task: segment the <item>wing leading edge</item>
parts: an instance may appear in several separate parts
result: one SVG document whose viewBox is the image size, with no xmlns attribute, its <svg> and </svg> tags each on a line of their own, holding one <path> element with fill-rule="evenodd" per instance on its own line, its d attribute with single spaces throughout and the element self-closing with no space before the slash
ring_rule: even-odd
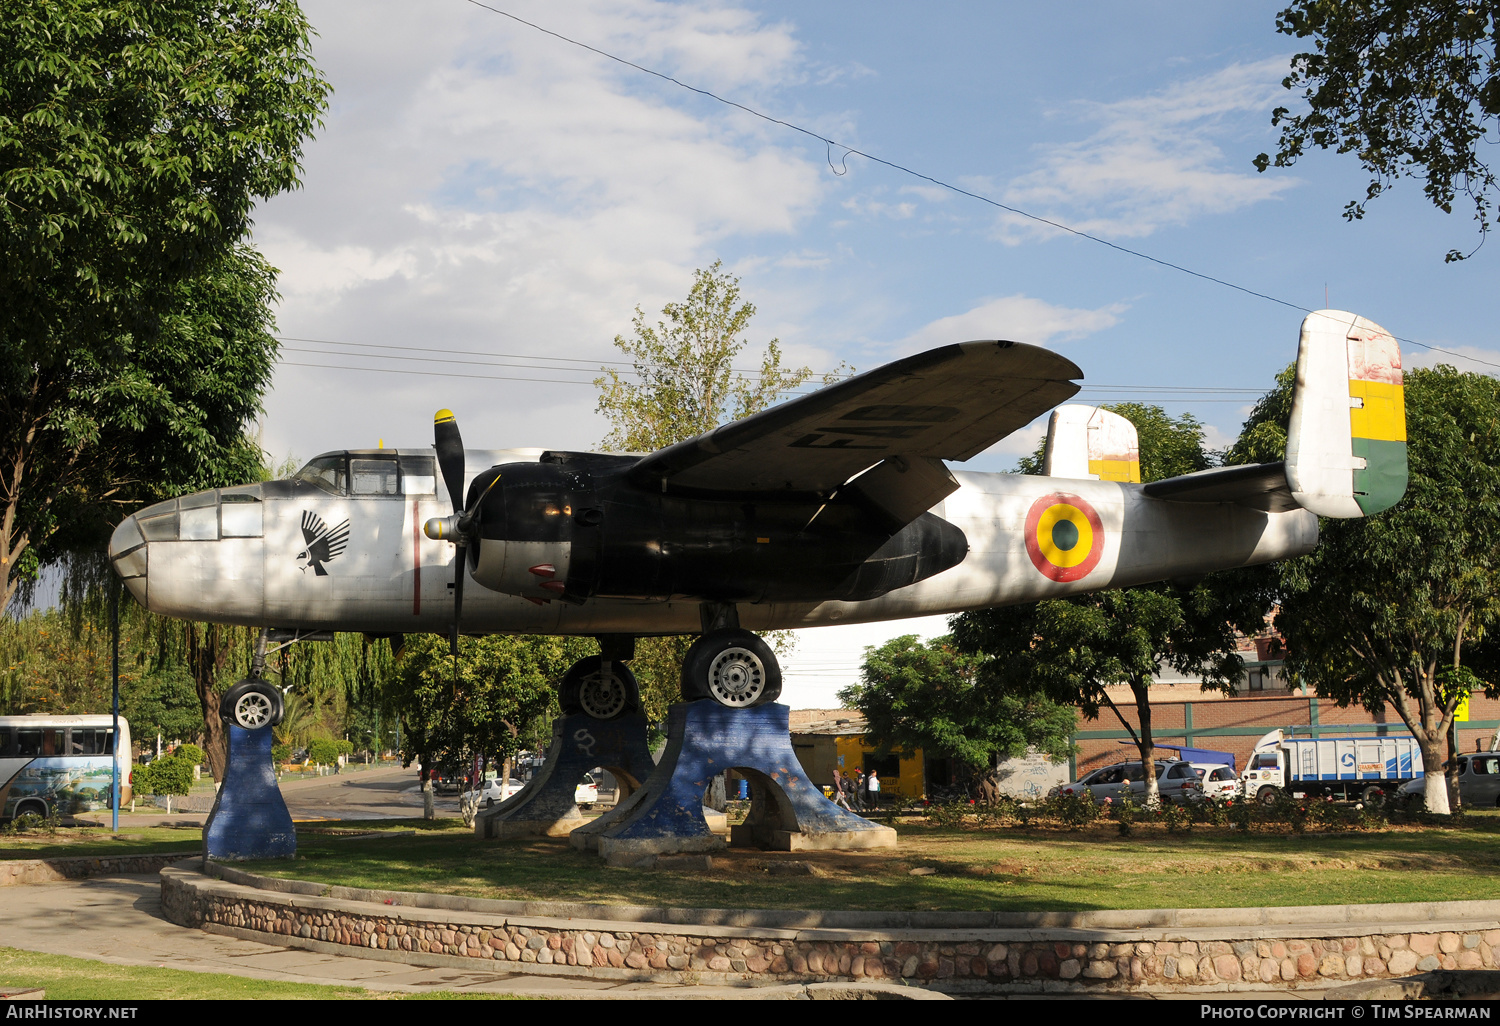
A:
<svg viewBox="0 0 1500 1026">
<path fill-rule="evenodd" d="M 953 489 L 935 478 L 952 479 L 936 460 L 965 461 L 1077 393 L 1082 372 L 1067 358 L 1035 346 L 1007 341 L 974 341 L 942 347 L 899 360 L 653 453 L 636 464 L 629 473 L 634 482 L 674 493 L 828 493 L 885 460 L 889 467 L 866 484 L 892 495 L 883 505 L 909 508 L 935 494 L 928 507 Z M 922 494 L 905 503 L 897 498 L 907 477 Z"/>
</svg>

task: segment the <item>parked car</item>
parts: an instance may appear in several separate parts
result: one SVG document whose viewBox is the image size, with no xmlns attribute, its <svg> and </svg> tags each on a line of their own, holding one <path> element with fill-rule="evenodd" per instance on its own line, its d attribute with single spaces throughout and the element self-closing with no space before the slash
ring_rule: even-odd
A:
<svg viewBox="0 0 1500 1026">
<path fill-rule="evenodd" d="M 586 810 L 591 809 L 593 805 L 599 801 L 597 782 L 591 773 L 586 773 L 582 781 L 576 786 L 574 799 L 576 804 Z"/>
<path fill-rule="evenodd" d="M 484 781 L 477 791 L 466 792 L 461 796 L 465 800 L 475 796 L 487 808 L 504 801 L 516 794 L 525 786 L 520 780 L 513 778 L 504 783 L 498 778 L 491 778 Z"/>
<path fill-rule="evenodd" d="M 1459 793 L 1460 801 L 1465 805 L 1476 807 L 1491 807 L 1500 806 L 1500 753 L 1480 753 L 1471 755 L 1459 756 L 1457 760 Z M 1399 787 L 1400 795 L 1425 793 L 1425 777 L 1419 777 Z"/>
<path fill-rule="evenodd" d="M 1238 784 L 1232 768 L 1226 765 L 1190 763 L 1178 760 L 1164 760 L 1155 763 L 1159 793 L 1163 801 L 1181 803 L 1200 800 L 1206 795 L 1221 796 L 1233 794 Z M 1120 800 L 1127 795 L 1134 801 L 1144 801 L 1147 783 L 1139 760 L 1110 765 L 1094 771 L 1076 781 L 1053 788 L 1051 795 L 1082 794 L 1086 788 L 1097 804 Z"/>
</svg>

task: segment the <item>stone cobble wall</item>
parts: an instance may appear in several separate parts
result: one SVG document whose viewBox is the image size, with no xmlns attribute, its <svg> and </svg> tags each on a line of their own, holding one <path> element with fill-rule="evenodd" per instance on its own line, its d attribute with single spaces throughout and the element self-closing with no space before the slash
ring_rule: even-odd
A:
<svg viewBox="0 0 1500 1026">
<path fill-rule="evenodd" d="M 120 874 L 139 874 L 155 872 L 192 854 L 185 852 L 131 856 L 92 857 L 85 856 L 45 859 L 28 859 L 0 860 L 0 887 L 51 882 L 101 875 Z"/>
<path fill-rule="evenodd" d="M 727 929 L 698 932 L 678 925 L 624 923 L 571 927 L 568 920 L 515 922 L 504 916 L 410 909 L 389 913 L 353 911 L 357 903 L 235 893 L 174 883 L 164 877 L 163 908 L 172 922 L 201 927 L 207 924 L 356 948 L 481 960 L 525 972 L 529 966 L 575 967 L 577 972 L 618 970 L 613 977 L 707 974 L 754 981 L 879 980 L 932 984 L 964 990 L 1117 989 L 1253 984 L 1293 987 L 1392 977 L 1436 969 L 1494 968 L 1500 944 L 1500 930 L 1412 932 L 1233 940 L 1148 940 L 1093 942 L 1037 937 L 1046 930 L 976 932 L 1032 934 L 1032 939 L 948 941 L 939 935 L 956 931 L 924 931 Z"/>
</svg>

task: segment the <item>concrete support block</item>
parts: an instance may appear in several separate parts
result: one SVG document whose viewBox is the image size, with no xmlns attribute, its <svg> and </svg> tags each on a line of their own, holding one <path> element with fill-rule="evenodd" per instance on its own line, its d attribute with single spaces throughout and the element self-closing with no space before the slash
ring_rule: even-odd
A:
<svg viewBox="0 0 1500 1026">
<path fill-rule="evenodd" d="M 668 719 L 668 743 L 661 761 L 639 792 L 604 817 L 570 835 L 575 847 L 597 850 L 602 857 L 712 851 L 725 846 L 707 822 L 701 801 L 712 777 L 731 768 L 749 779 L 753 805 L 745 823 L 732 829 L 731 843 L 774 850 L 814 850 L 895 847 L 895 832 L 835 806 L 808 779 L 790 744 L 788 706 L 773 704 L 733 710 L 705 700 L 671 706 Z"/>
<path fill-rule="evenodd" d="M 644 714 L 639 712 L 604 721 L 580 713 L 562 717 L 554 722 L 552 739 L 543 766 L 520 792 L 493 808 L 480 810 L 475 822 L 475 836 L 493 839 L 542 836 L 567 836 L 587 822 L 575 802 L 575 788 L 586 773 L 599 766 L 610 772 L 618 782 L 617 805 L 628 800 L 655 768 L 647 744 L 647 726 Z"/>
<path fill-rule="evenodd" d="M 224 775 L 204 830 L 204 850 L 207 858 L 218 861 L 236 861 L 271 858 L 294 858 L 296 851 L 295 829 L 276 780 L 271 755 L 273 739 L 270 726 L 248 731 L 234 724 L 226 724 L 229 735 L 229 751 Z"/>
</svg>

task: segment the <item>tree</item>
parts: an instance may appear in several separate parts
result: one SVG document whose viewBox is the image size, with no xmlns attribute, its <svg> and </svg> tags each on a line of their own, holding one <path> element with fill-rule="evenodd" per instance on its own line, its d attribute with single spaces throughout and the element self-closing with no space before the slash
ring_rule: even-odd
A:
<svg viewBox="0 0 1500 1026">
<path fill-rule="evenodd" d="M 1418 742 L 1423 755 L 1428 809 L 1443 814 L 1451 809 L 1443 772 L 1445 741 L 1450 762 L 1454 755 L 1450 735 L 1455 707 L 1474 689 L 1496 694 L 1492 657 L 1466 664 L 1466 655 L 1478 648 L 1481 655 L 1500 624 L 1500 381 L 1440 367 L 1410 372 L 1405 379 L 1409 472 L 1407 493 L 1399 505 L 1373 518 L 1323 521 L 1319 549 L 1282 567 L 1283 604 L 1277 622 L 1288 642 L 1287 669 L 1342 705 L 1360 704 L 1374 713 L 1392 706 Z M 1483 669 L 1490 679 L 1482 681 L 1473 670 Z"/>
<path fill-rule="evenodd" d="M 767 343 L 758 373 L 736 369 L 733 362 L 749 343 L 742 336 L 756 309 L 750 302 L 740 303 L 739 281 L 716 261 L 708 269 L 695 271 L 694 282 L 685 303 L 667 303 L 655 328 L 647 325 L 644 313 L 637 306 L 631 339 L 616 335 L 614 346 L 632 359 L 635 381 L 610 368 L 594 383 L 602 391 L 596 408 L 609 419 L 613 428 L 602 444 L 606 451 L 650 452 L 708 431 L 728 421 L 742 418 L 773 405 L 781 396 L 805 383 L 813 375 L 809 368 L 783 369 L 778 339 Z"/>
<path fill-rule="evenodd" d="M 302 143 L 316 123 L 329 88 L 310 63 L 309 26 L 292 0 L 57 0 L 44 4 L 8 4 L 0 32 L 0 295 L 0 476 L 0 612 L 23 580 L 67 548 L 97 547 L 101 533 L 131 506 L 183 489 L 241 480 L 260 457 L 244 440 L 242 429 L 269 377 L 276 344 L 269 334 L 273 271 L 244 245 L 253 203 L 296 185 Z"/>
<path fill-rule="evenodd" d="M 510 761 L 523 747 L 542 748 L 551 735 L 543 736 L 544 721 L 555 711 L 555 685 L 573 662 L 587 654 L 591 645 L 580 639 L 545 636 L 493 636 L 461 639 L 456 673 L 446 639 L 427 635 L 409 638 L 402 658 L 393 703 L 404 724 L 404 762 L 421 761 L 423 790 L 428 791 L 433 768 L 466 764 L 473 758 L 502 760 L 504 779 L 509 777 Z"/>
<path fill-rule="evenodd" d="M 1154 747 L 1150 703 L 1150 686 L 1165 665 L 1202 679 L 1204 689 L 1233 690 L 1244 669 L 1237 651 L 1237 632 L 1254 633 L 1260 630 L 1271 599 L 1261 581 L 1231 573 L 1214 574 L 1191 586 L 1167 583 L 1084 595 L 963 614 L 951 621 L 959 651 L 990 657 L 978 669 L 992 691 L 1021 698 L 1035 695 L 1078 708 L 1091 720 L 1108 706 L 1135 741 L 1143 766 L 1151 765 Z M 1202 446 L 1202 428 L 1190 414 L 1171 419 L 1160 407 L 1125 404 L 1106 407 L 1134 422 L 1139 433 L 1142 480 L 1147 482 L 1204 469 L 1211 463 Z M 1130 686 L 1140 729 L 1129 724 L 1106 690 L 1117 683 Z M 1155 774 L 1145 773 L 1148 803 L 1160 801 Z M 1033 459 L 1040 469 L 1040 452 Z"/>
<path fill-rule="evenodd" d="M 177 752 L 151 762 L 133 772 L 134 788 L 140 792 L 167 798 L 166 811 L 171 813 L 171 797 L 188 794 L 193 781 L 193 767 L 198 764 Z M 203 751 L 193 746 L 200 756 Z"/>
<path fill-rule="evenodd" d="M 1058 759 L 1072 753 L 1070 737 L 1076 727 L 1076 714 L 1041 695 L 1018 693 L 996 688 L 994 677 L 978 673 L 982 659 L 957 650 L 951 637 L 942 637 L 925 644 L 912 634 L 866 650 L 860 683 L 839 691 L 839 700 L 862 714 L 868 723 L 867 736 L 883 754 L 895 751 L 949 754 L 967 769 L 967 775 L 992 784 L 996 761 L 1036 750 Z"/>
<path fill-rule="evenodd" d="M 1367 205 L 1400 177 L 1422 178 L 1428 199 L 1447 214 L 1460 191 L 1473 203 L 1482 241 L 1488 230 L 1496 178 L 1478 144 L 1496 141 L 1487 133 L 1500 126 L 1500 90 L 1496 46 L 1500 36 L 1500 2 L 1481 0 L 1459 4 L 1435 0 L 1296 0 L 1276 17 L 1277 32 L 1303 39 L 1314 38 L 1314 51 L 1295 54 L 1284 87 L 1301 91 L 1309 110 L 1295 115 L 1287 107 L 1276 107 L 1271 124 L 1283 127 L 1273 164 L 1291 167 L 1309 146 L 1355 153 L 1371 177 L 1363 199 L 1349 201 L 1343 214 L 1348 220 L 1362 219 Z M 1273 159 L 1263 152 L 1253 163 L 1264 172 Z M 1447 261 L 1462 260 L 1466 255 L 1455 249 L 1446 255 Z"/>
<path fill-rule="evenodd" d="M 597 408 L 611 422 L 611 430 L 600 446 L 610 452 L 652 452 L 767 408 L 814 376 L 809 368 L 783 369 L 778 339 L 768 341 L 757 372 L 736 369 L 733 363 L 750 342 L 742 336 L 755 312 L 753 304 L 740 300 L 739 280 L 715 261 L 709 268 L 697 270 L 686 302 L 666 304 L 655 327 L 648 325 L 641 309 L 636 307 L 632 337 L 616 336 L 613 344 L 632 361 L 634 379 L 610 368 L 594 384 L 601 390 Z M 668 705 L 679 700 L 682 658 L 693 638 L 641 638 L 634 663 L 649 720 L 654 723 L 664 717 Z M 842 366 L 822 379 L 825 385 L 852 371 Z M 789 644 L 788 637 L 772 638 L 778 651 Z"/>
</svg>

